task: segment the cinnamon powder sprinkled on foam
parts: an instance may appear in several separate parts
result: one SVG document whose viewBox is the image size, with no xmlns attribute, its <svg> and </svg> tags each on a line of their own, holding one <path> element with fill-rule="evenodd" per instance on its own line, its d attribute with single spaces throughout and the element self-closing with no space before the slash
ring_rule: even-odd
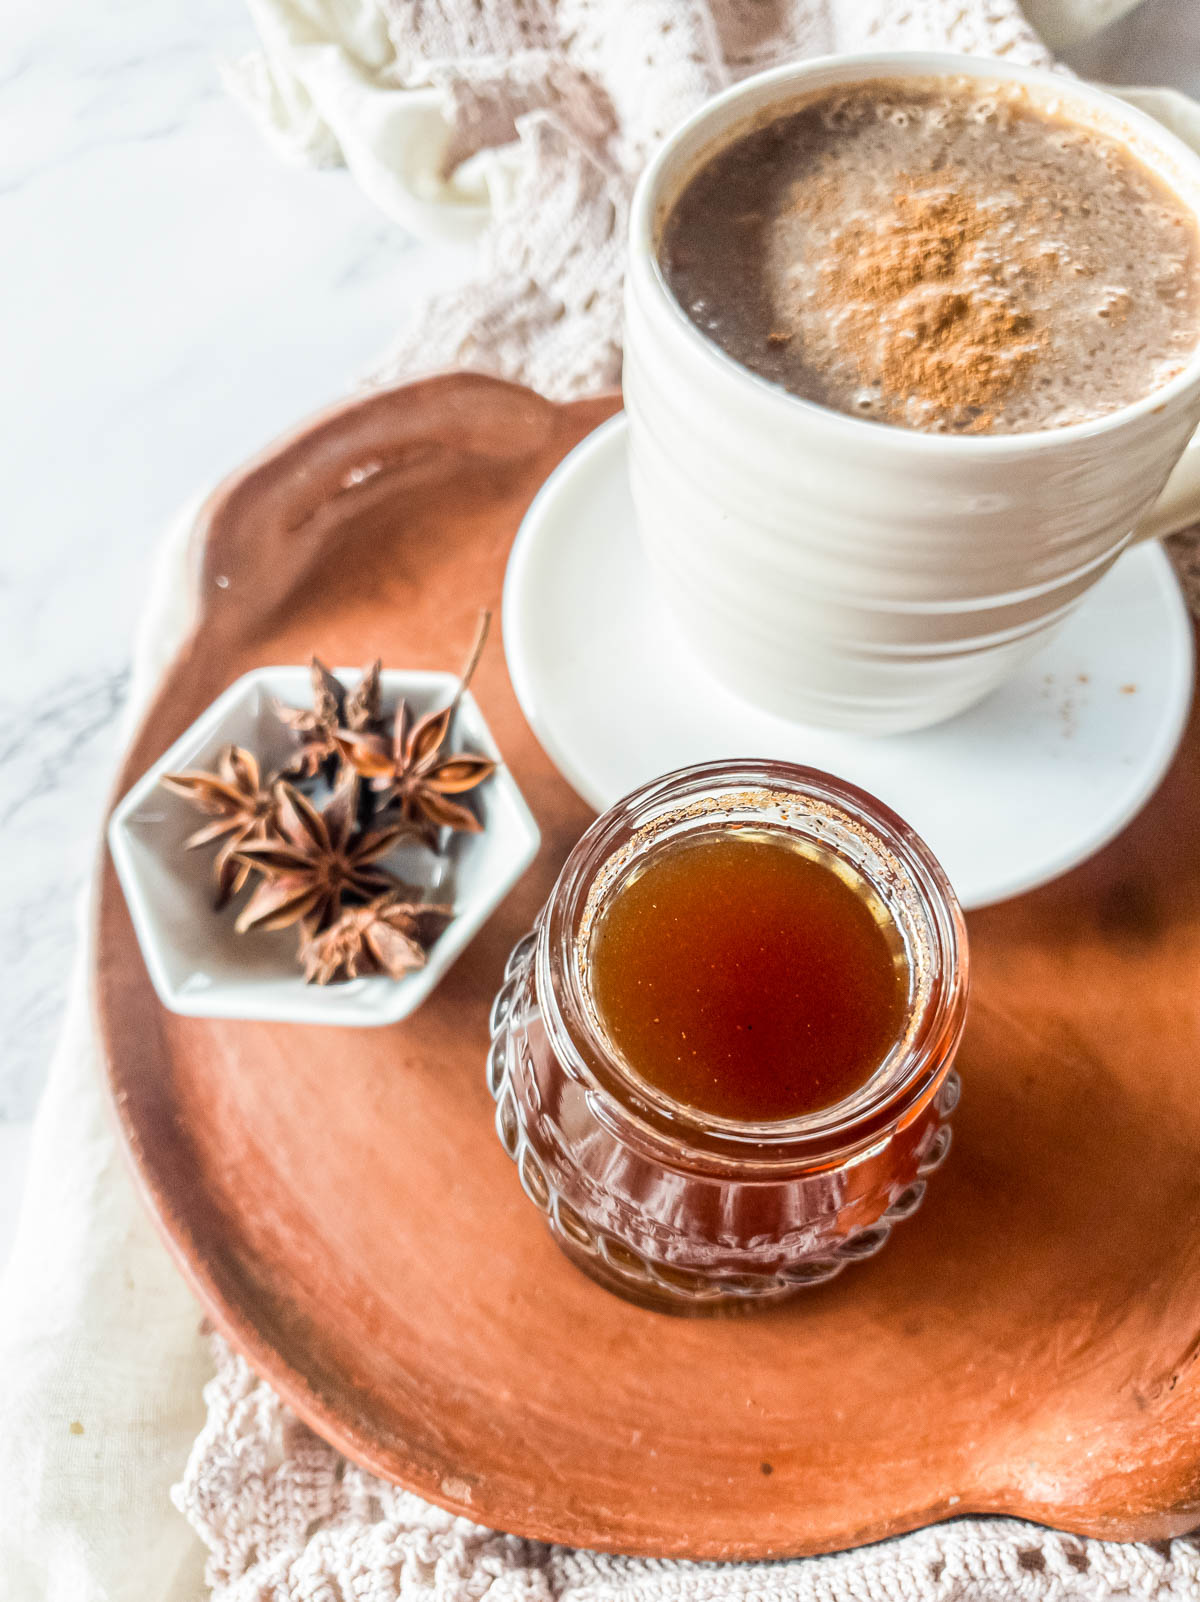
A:
<svg viewBox="0 0 1200 1602">
<path fill-rule="evenodd" d="M 959 191 L 959 175 L 943 173 L 908 182 L 894 196 L 891 210 L 872 220 L 856 218 L 833 231 L 818 282 L 829 316 L 837 320 L 842 351 L 857 363 L 861 383 L 877 387 L 881 398 L 875 414 L 888 421 L 901 421 L 904 401 L 914 396 L 935 406 L 960 431 L 984 431 L 994 423 L 994 406 L 1013 388 L 1045 345 L 1047 332 L 1020 296 L 1019 285 L 1042 277 L 1046 263 L 1035 241 L 1001 265 L 987 248 L 996 210 Z"/>
</svg>

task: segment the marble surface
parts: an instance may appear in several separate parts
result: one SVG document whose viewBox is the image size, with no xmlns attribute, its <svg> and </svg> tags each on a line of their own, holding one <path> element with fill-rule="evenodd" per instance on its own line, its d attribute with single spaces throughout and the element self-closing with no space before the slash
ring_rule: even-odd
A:
<svg viewBox="0 0 1200 1602">
<path fill-rule="evenodd" d="M 183 8 L 126 0 L 44 7 L 31 0 L 9 0 L 0 39 L 0 124 L 10 131 L 0 151 L 0 366 L 0 417 L 6 510 L 0 529 L 0 1014 L 0 1261 L 5 1256 L 24 1143 L 54 1039 L 75 939 L 76 904 L 97 848 L 98 822 L 115 759 L 130 647 L 155 541 L 179 504 L 303 415 L 340 396 L 389 344 L 412 302 L 469 265 L 463 252 L 419 245 L 377 211 L 342 170 L 315 172 L 283 165 L 221 85 L 219 63 L 253 46 L 243 0 L 194 0 Z"/>
<path fill-rule="evenodd" d="M 8 0 L 0 49 L 0 124 L 10 131 L 0 151 L 0 364 L 0 421 L 7 512 L 0 526 L 0 958 L 0 1262 L 7 1252 L 31 1119 L 54 1038 L 75 938 L 75 906 L 93 860 L 127 684 L 130 642 L 155 542 L 175 508 L 292 422 L 344 392 L 384 349 L 419 296 L 467 270 L 463 251 L 419 245 L 369 204 L 343 170 L 316 173 L 282 165 L 222 88 L 218 64 L 253 45 L 243 0 L 195 0 L 181 8 L 138 0 L 68 0 L 50 9 L 32 0 Z M 1141 9 L 1071 56 L 1081 71 L 1113 82 L 1170 83 L 1200 94 L 1200 7 L 1195 0 L 1146 0 Z"/>
</svg>

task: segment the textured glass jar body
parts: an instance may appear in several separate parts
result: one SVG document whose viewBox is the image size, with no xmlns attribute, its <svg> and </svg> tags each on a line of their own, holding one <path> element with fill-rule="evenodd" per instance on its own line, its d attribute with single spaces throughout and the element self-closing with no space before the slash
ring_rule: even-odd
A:
<svg viewBox="0 0 1200 1602">
<path fill-rule="evenodd" d="M 951 1067 L 966 1008 L 966 965 L 961 916 L 937 865 L 899 820 L 849 786 L 785 764 L 737 763 L 686 770 L 635 793 L 599 820 L 576 847 L 537 926 L 514 950 L 493 1011 L 488 1083 L 497 1102 L 497 1130 L 527 1192 L 568 1257 L 606 1286 L 644 1304 L 684 1313 L 781 1300 L 882 1248 L 894 1223 L 911 1215 L 922 1202 L 926 1178 L 945 1159 L 951 1141 L 947 1123 L 960 1089 Z M 664 1101 L 616 1059 L 586 1002 L 586 961 L 579 956 L 590 920 L 654 842 L 745 818 L 762 819 L 851 852 L 913 942 L 915 1016 L 904 1041 L 868 1086 L 837 1108 L 779 1125 L 738 1125 L 699 1116 Z"/>
</svg>

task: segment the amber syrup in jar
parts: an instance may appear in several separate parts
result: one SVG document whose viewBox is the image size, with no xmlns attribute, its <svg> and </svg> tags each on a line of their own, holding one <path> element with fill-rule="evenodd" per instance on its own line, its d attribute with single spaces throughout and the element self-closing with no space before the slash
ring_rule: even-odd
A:
<svg viewBox="0 0 1200 1602">
<path fill-rule="evenodd" d="M 928 1177 L 946 1156 L 958 1083 L 953 1068 L 968 999 L 965 927 L 951 887 L 925 844 L 879 801 L 831 776 L 789 764 L 748 760 L 682 769 L 636 791 L 595 822 L 572 851 L 536 927 L 513 951 L 493 1011 L 488 1071 L 500 1140 L 561 1250 L 601 1285 L 649 1308 L 687 1314 L 747 1310 L 787 1299 L 881 1249 L 894 1225 L 920 1206 Z"/>
<path fill-rule="evenodd" d="M 831 1106 L 864 1087 L 901 1036 L 909 991 L 901 932 L 866 878 L 833 853 L 782 831 L 735 827 L 693 835 L 654 854 L 620 886 L 591 935 L 588 982 L 603 1031 L 633 1072 L 673 1101 L 704 1115 L 752 1123 L 793 1119 Z"/>
</svg>

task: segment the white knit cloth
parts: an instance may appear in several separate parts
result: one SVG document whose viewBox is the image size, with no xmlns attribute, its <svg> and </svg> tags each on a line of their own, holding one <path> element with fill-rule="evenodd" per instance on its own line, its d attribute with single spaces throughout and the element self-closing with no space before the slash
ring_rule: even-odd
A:
<svg viewBox="0 0 1200 1602">
<path fill-rule="evenodd" d="M 614 385 L 620 368 L 620 298 L 626 207 L 636 173 L 661 134 L 715 90 L 771 63 L 832 50 L 939 47 L 1039 64 L 1050 57 L 1012 0 L 380 0 L 252 0 L 266 54 L 238 68 L 238 85 L 282 148 L 309 161 L 344 158 L 384 209 L 416 228 L 480 236 L 480 272 L 470 287 L 424 306 L 379 377 L 457 365 L 485 368 L 561 397 Z M 316 1437 L 217 1339 L 217 1375 L 204 1391 L 209 1413 L 174 1499 L 211 1550 L 207 1574 L 218 1602 L 480 1602 L 732 1602 L 940 1599 L 1195 1598 L 1200 1596 L 1200 1547 L 1192 1540 L 1137 1546 L 1085 1541 L 1008 1520 L 964 1520 L 846 1554 L 770 1565 L 702 1565 L 605 1557 L 522 1541 L 452 1517 L 352 1466 Z"/>
</svg>

